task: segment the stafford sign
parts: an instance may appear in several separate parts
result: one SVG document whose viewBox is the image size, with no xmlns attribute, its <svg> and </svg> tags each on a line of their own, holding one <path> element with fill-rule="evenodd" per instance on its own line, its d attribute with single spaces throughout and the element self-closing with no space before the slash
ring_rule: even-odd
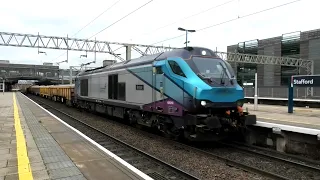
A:
<svg viewBox="0 0 320 180">
<path fill-rule="evenodd" d="M 293 84 L 296 85 L 313 85 L 314 81 L 314 79 L 309 80 L 303 79 L 299 79 L 301 80 L 294 79 L 294 80 Z"/>
<path fill-rule="evenodd" d="M 302 87 L 317 87 L 315 86 L 319 87 L 320 85 L 320 75 L 311 75 L 309 76 L 292 76 L 292 85 Z"/>
</svg>

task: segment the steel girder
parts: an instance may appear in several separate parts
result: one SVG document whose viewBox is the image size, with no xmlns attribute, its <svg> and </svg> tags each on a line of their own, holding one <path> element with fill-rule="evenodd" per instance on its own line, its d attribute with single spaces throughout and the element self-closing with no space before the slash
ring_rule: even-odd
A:
<svg viewBox="0 0 320 180">
<path fill-rule="evenodd" d="M 143 56 L 172 50 L 178 48 L 169 47 L 135 44 L 112 42 L 102 41 L 83 39 L 63 37 L 53 36 L 47 36 L 30 34 L 14 33 L 4 32 L 0 32 L 0 45 L 3 46 L 24 47 L 68 50 L 81 51 L 103 53 L 108 53 L 113 55 L 124 62 L 124 59 L 114 52 L 121 47 L 129 47 L 137 52 Z M 313 74 L 313 61 L 309 60 L 299 59 L 287 57 L 281 57 L 260 55 L 256 55 L 236 53 L 217 52 L 217 55 L 221 57 L 222 59 L 233 62 L 245 63 L 264 64 L 287 66 L 299 67 L 306 68 L 307 75 Z M 312 92 L 312 88 L 308 88 L 307 94 L 309 95 L 313 94 Z"/>
<path fill-rule="evenodd" d="M 114 52 L 116 49 L 120 49 L 122 47 L 129 47 L 134 50 L 141 54 L 142 56 L 147 55 L 158 53 L 171 50 L 176 48 L 159 46 L 155 46 L 138 44 L 133 44 L 113 42 L 83 39 L 63 37 L 53 36 L 49 36 L 30 34 L 15 33 L 5 32 L 0 32 L 0 45 L 3 46 L 24 47 L 39 48 L 66 50 L 81 51 L 103 53 L 108 53 L 113 55 L 124 62 L 124 59 Z"/>
<path fill-rule="evenodd" d="M 0 45 L 3 46 L 24 47 L 41 48 L 54 49 L 67 50 L 82 51 L 104 53 L 108 53 L 113 55 L 117 54 L 114 52 L 115 48 L 111 48 L 111 45 L 117 45 L 123 47 L 130 47 L 142 55 L 148 55 L 172 50 L 178 48 L 171 47 L 157 46 L 134 44 L 123 43 L 92 40 L 72 38 L 53 36 L 48 36 L 16 33 L 0 32 Z M 282 57 L 259 55 L 244 54 L 240 53 L 221 52 L 217 52 L 217 55 L 223 59 L 229 61 L 244 63 L 267 64 L 301 67 L 307 69 L 308 75 L 312 74 L 313 68 L 313 61 L 311 60 L 299 59 L 286 57 Z"/>
<path fill-rule="evenodd" d="M 301 67 L 306 69 L 307 75 L 312 75 L 313 73 L 314 68 L 314 64 L 313 60 L 297 59 L 298 58 L 282 57 L 273 56 L 257 55 L 248 54 L 236 53 L 216 52 L 217 55 L 224 60 L 232 62 L 247 63 L 260 64 L 264 64 L 277 65 L 284 66 Z M 307 91 L 307 96 L 311 95 L 312 97 L 313 93 L 313 88 L 308 86 Z"/>
<path fill-rule="evenodd" d="M 253 55 L 249 54 L 235 53 L 217 52 L 217 55 L 226 61 L 244 63 L 263 64 L 278 65 L 285 66 L 289 66 L 306 68 L 308 76 L 309 74 L 310 76 L 313 72 L 312 71 L 313 61 L 311 60 L 300 59 L 287 57 L 267 56 L 263 55 Z"/>
</svg>

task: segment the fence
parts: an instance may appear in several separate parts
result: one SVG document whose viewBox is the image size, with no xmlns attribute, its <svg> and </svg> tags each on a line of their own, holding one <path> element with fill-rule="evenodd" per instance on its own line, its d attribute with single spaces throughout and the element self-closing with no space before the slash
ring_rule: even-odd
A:
<svg viewBox="0 0 320 180">
<path fill-rule="evenodd" d="M 288 98 L 288 87 L 258 87 L 258 97 L 262 97 L 279 98 Z M 297 87 L 295 87 L 294 90 L 294 98 L 305 99 L 320 99 L 320 88 L 313 88 L 313 96 L 307 96 L 307 88 Z M 246 97 L 254 97 L 254 95 L 255 91 L 254 86 L 246 86 L 248 87 L 244 87 L 245 98 Z"/>
</svg>

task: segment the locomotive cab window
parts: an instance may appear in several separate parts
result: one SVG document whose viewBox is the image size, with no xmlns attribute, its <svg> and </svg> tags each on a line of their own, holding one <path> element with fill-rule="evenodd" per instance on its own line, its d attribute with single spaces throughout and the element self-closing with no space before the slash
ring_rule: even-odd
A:
<svg viewBox="0 0 320 180">
<path fill-rule="evenodd" d="M 162 68 L 163 67 L 160 66 L 156 67 L 156 74 L 163 74 Z"/>
<path fill-rule="evenodd" d="M 178 64 L 177 62 L 173 61 L 168 61 L 169 64 L 171 69 L 172 69 L 173 73 L 174 73 L 180 76 L 185 77 L 186 77 L 182 70 Z"/>
</svg>

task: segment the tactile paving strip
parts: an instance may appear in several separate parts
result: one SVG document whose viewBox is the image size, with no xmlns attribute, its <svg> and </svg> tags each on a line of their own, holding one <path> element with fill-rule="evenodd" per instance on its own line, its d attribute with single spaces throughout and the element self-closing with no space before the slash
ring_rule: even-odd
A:
<svg viewBox="0 0 320 180">
<path fill-rule="evenodd" d="M 72 161 L 65 153 L 59 145 L 49 133 L 36 118 L 30 109 L 33 108 L 38 108 L 38 107 L 27 102 L 28 100 L 18 95 L 18 101 L 22 112 L 28 125 L 30 131 L 39 150 L 49 174 L 50 179 L 54 179 L 73 180 L 86 179 L 77 167 Z"/>
</svg>

